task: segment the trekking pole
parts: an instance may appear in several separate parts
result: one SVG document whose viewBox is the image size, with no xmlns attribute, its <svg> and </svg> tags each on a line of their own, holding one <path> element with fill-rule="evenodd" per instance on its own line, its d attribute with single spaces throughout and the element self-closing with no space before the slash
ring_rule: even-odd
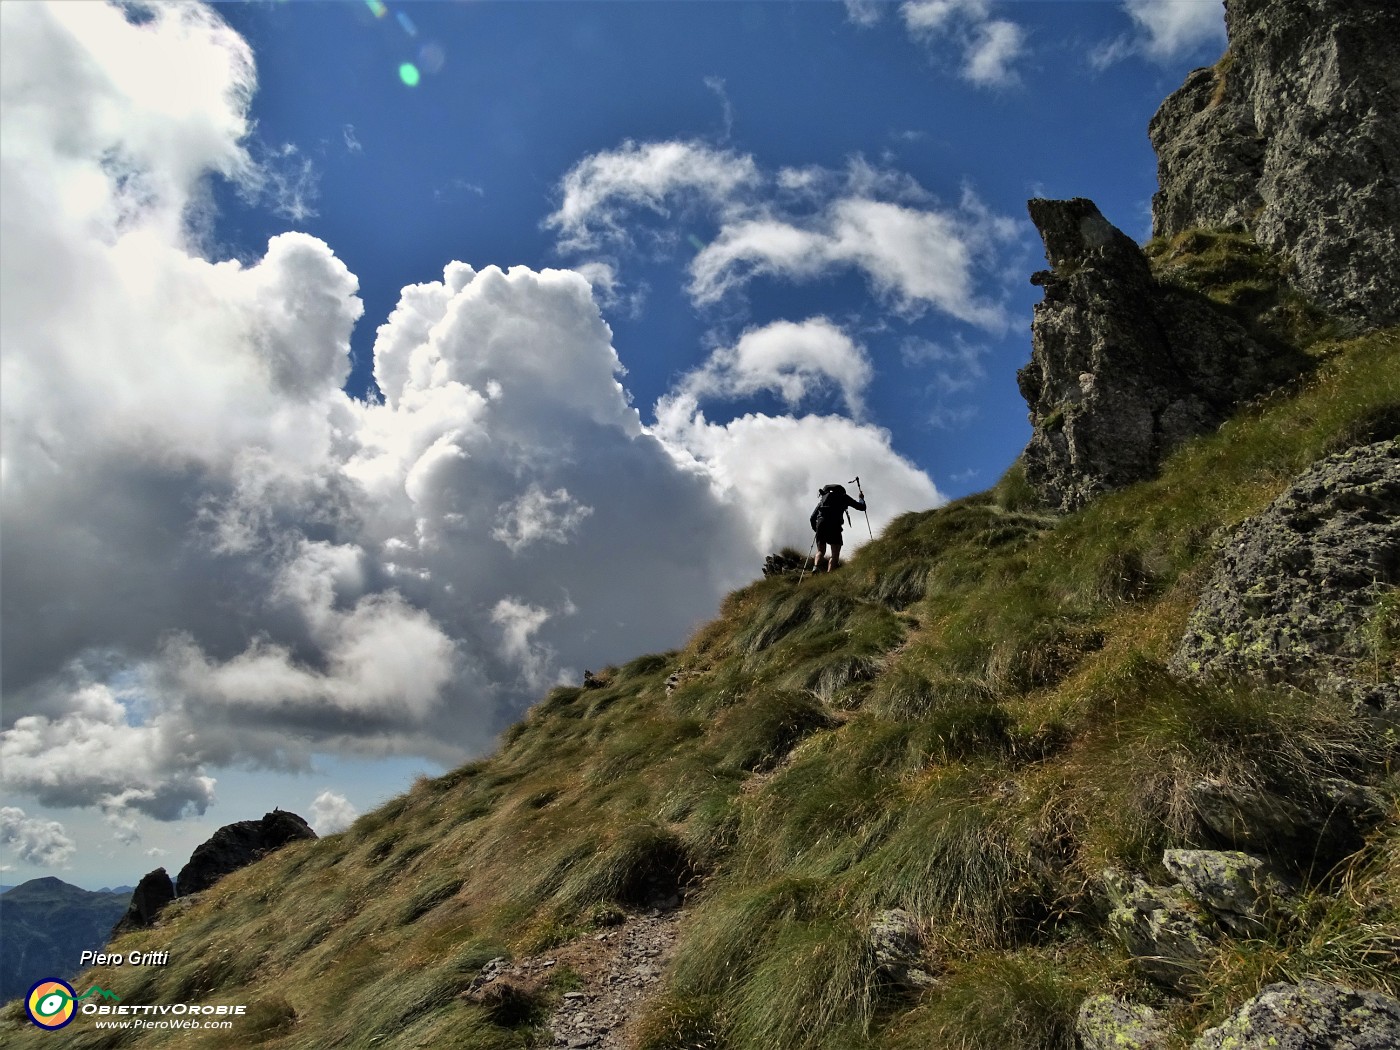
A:
<svg viewBox="0 0 1400 1050">
<path fill-rule="evenodd" d="M 860 482 L 859 475 L 852 480 L 857 486 L 862 504 L 866 501 Z M 867 522 L 867 529 L 871 539 L 873 540 L 873 532 L 869 523 L 868 510 L 864 512 Z"/>
<path fill-rule="evenodd" d="M 815 531 L 812 542 L 809 546 L 808 558 L 804 561 L 797 583 L 800 584 L 805 573 L 808 561 L 810 561 L 815 548 L 816 536 Z"/>
</svg>

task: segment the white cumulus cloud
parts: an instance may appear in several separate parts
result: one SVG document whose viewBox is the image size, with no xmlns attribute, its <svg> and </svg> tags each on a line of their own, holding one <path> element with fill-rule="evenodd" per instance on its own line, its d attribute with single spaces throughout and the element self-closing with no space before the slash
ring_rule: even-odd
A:
<svg viewBox="0 0 1400 1050">
<path fill-rule="evenodd" d="M 311 805 L 311 826 L 321 836 L 338 833 L 348 827 L 359 814 L 357 809 L 345 796 L 326 788 L 317 794 Z"/>
<path fill-rule="evenodd" d="M 715 302 L 758 275 L 800 281 L 851 266 L 864 272 L 876 292 L 885 296 L 901 311 L 914 314 L 931 305 L 959 320 L 985 328 L 999 328 L 1007 322 L 1000 306 L 977 292 L 977 272 L 988 264 L 1010 224 L 985 221 L 985 214 L 971 211 L 937 211 L 860 197 L 842 197 L 804 224 L 767 217 L 730 223 L 691 263 L 691 293 L 700 303 Z"/>
<path fill-rule="evenodd" d="M 2 807 L 0 811 L 0 842 L 11 848 L 22 862 L 38 866 L 63 867 L 76 851 L 76 845 L 59 822 L 28 817 L 23 809 L 16 807 Z"/>
<path fill-rule="evenodd" d="M 828 386 L 855 413 L 870 373 L 862 350 L 832 324 L 815 321 L 747 333 L 644 423 L 620 382 L 626 374 L 590 282 L 575 272 L 447 263 L 440 278 L 405 288 L 374 343 L 381 404 L 348 398 L 349 337 L 362 312 L 357 280 L 326 242 L 298 232 L 272 238 L 261 258 L 225 261 L 201 252 L 207 177 L 259 183 L 245 146 L 254 73 L 247 45 L 205 7 L 1 3 L 0 240 L 0 525 L 6 538 L 0 592 L 1 781 L 49 807 L 97 807 L 119 838 L 135 836 L 138 815 L 165 821 L 205 811 L 224 767 L 310 771 L 314 754 L 415 755 L 452 762 L 480 750 L 550 683 L 596 665 L 678 645 L 732 586 L 752 578 L 775 543 L 806 544 L 806 511 L 830 471 L 863 475 L 876 523 L 939 498 L 927 477 L 895 453 L 884 430 L 839 416 L 745 417 L 720 427 L 704 420 L 703 401 L 766 389 L 797 405 Z M 629 145 L 567 179 L 556 226 L 565 241 L 589 245 L 617 236 L 630 209 L 660 214 L 701 202 L 713 221 L 730 222 L 761 176 L 750 159 L 693 145 Z M 826 256 L 861 268 L 896 301 L 933 301 L 972 287 L 960 262 L 983 242 L 938 248 L 932 272 L 910 257 L 921 221 L 965 241 L 972 211 L 919 215 L 909 186 L 877 177 L 863 197 L 844 179 L 805 234 L 845 246 Z M 888 256 L 873 242 L 909 222 L 917 232 Z"/>
<path fill-rule="evenodd" d="M 777 394 L 791 410 L 828 386 L 838 390 L 849 412 L 857 416 L 863 415 L 863 392 L 872 377 L 872 370 L 866 351 L 830 320 L 818 317 L 799 323 L 780 321 L 745 331 L 733 347 L 718 348 L 701 367 L 683 378 L 678 389 L 698 399 L 708 397 L 738 398 L 765 390 Z"/>
</svg>

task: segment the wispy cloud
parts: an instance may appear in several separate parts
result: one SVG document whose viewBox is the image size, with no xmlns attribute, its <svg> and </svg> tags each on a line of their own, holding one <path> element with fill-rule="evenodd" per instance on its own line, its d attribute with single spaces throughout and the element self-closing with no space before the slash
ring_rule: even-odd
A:
<svg viewBox="0 0 1400 1050">
<path fill-rule="evenodd" d="M 1132 30 L 1103 43 L 1090 54 L 1090 63 L 1097 68 L 1103 68 L 1130 57 L 1140 57 L 1156 62 L 1169 62 L 1209 47 L 1223 46 L 1226 41 L 1223 7 L 1220 3 L 1203 3 L 1196 0 L 1123 0 L 1121 7 L 1132 23 Z"/>
<path fill-rule="evenodd" d="M 265 204 L 277 214 L 294 222 L 303 222 L 318 215 L 314 205 L 319 197 L 320 177 L 314 163 L 293 144 L 285 143 L 274 147 L 259 146 L 254 149 L 255 168 L 244 181 L 244 193 L 251 202 Z"/>
<path fill-rule="evenodd" d="M 1003 88 L 1020 82 L 1015 66 L 1026 52 L 1026 34 L 1020 25 L 1008 19 L 993 16 L 991 0 L 907 0 L 899 6 L 900 18 L 910 36 L 936 54 L 948 47 L 961 55 L 959 76 L 977 86 Z"/>
<path fill-rule="evenodd" d="M 721 106 L 723 121 L 723 140 L 728 141 L 732 135 L 734 120 L 734 110 L 726 89 L 726 84 L 723 78 L 715 76 L 706 76 L 704 80 L 705 87 L 715 94 Z"/>
<path fill-rule="evenodd" d="M 700 243 L 688 265 L 690 294 L 697 305 L 712 305 L 737 293 L 757 277 L 806 283 L 850 268 L 864 274 L 874 291 L 899 313 L 916 314 L 931 307 L 967 323 L 994 330 L 1006 324 L 1002 308 L 978 284 L 993 269 L 1000 247 L 1017 234 L 1015 222 L 993 214 L 968 191 L 954 207 L 942 206 L 909 175 L 853 157 L 842 172 L 815 166 L 764 172 L 751 156 L 718 150 L 695 142 L 640 144 L 628 142 L 617 150 L 590 155 L 568 172 L 561 183 L 562 204 L 546 223 L 560 232 L 560 251 L 585 252 L 606 243 L 622 251 L 647 227 L 640 218 L 682 215 L 695 224 L 712 224 L 715 234 Z M 606 276 L 616 281 L 617 269 L 610 265 Z"/>
</svg>

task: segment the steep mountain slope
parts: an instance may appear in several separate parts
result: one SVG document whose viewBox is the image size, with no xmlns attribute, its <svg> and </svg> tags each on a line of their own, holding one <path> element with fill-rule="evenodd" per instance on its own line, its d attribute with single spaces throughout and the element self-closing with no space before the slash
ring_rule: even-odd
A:
<svg viewBox="0 0 1400 1050">
<path fill-rule="evenodd" d="M 1395 992 L 1400 844 L 1392 745 L 1341 697 L 1265 684 L 1197 684 L 1168 668 L 1205 579 L 1232 534 L 1324 455 L 1393 434 L 1400 405 L 1400 331 L 1310 346 L 1315 369 L 1292 390 L 1266 399 L 1169 458 L 1159 477 L 1112 493 L 1065 518 L 1038 512 L 1016 468 L 989 493 L 898 520 L 838 574 L 773 577 L 736 592 L 682 651 L 642 658 L 598 675 L 592 688 L 556 688 L 489 758 L 425 782 L 335 837 L 291 845 L 173 908 L 155 927 L 119 939 L 115 950 L 169 950 L 167 966 L 93 969 L 77 983 L 114 989 L 127 1004 L 247 1004 L 233 1031 L 99 1031 L 83 1016 L 65 1033 L 73 1046 L 549 1046 L 542 1023 L 581 977 L 557 966 L 498 1002 L 472 993 L 472 982 L 495 956 L 525 957 L 603 933 L 628 914 L 683 900 L 674 957 L 631 1037 L 639 1047 L 1070 1047 L 1077 1008 L 1090 993 L 1110 989 L 1156 1005 L 1182 1035 L 1200 1031 L 1271 980 L 1313 977 Z M 1296 887 L 1292 903 L 1244 935 L 1212 930 L 1193 980 L 1171 992 L 1152 982 L 1114 936 L 1111 867 L 1161 881 L 1164 849 L 1222 844 L 1191 799 L 1202 780 L 1261 789 L 1282 805 L 1304 806 L 1317 783 L 1339 780 L 1378 788 L 1390 811 L 1357 830 L 1359 853 L 1325 857 L 1293 842 L 1271 858 Z M 1365 665 L 1377 681 L 1400 678 L 1394 588 L 1367 612 Z M 894 908 L 913 920 L 895 954 L 872 930 Z M 6 1011 L 6 1040 L 28 1035 L 16 1004 Z M 1158 266 L 1187 264 L 1165 246 Z"/>
<path fill-rule="evenodd" d="M 1197 229 L 1178 208 L 1170 232 L 1139 252 L 1086 201 L 1035 204 L 1049 249 L 1031 367 L 1022 376 L 1037 434 L 1027 455 L 989 492 L 898 519 L 837 573 L 803 578 L 781 571 L 736 592 L 681 651 L 641 657 L 546 696 L 488 758 L 419 784 L 338 836 L 292 844 L 163 911 L 155 926 L 119 938 L 115 951 L 170 952 L 166 965 L 94 968 L 77 982 L 115 991 L 125 1006 L 245 1005 L 228 1029 L 97 1029 L 101 1016 L 80 1015 L 64 1036 L 70 1046 L 464 1047 L 627 1046 L 640 1050 L 996 1050 L 1269 1046 L 1271 1018 L 1292 1018 L 1295 1047 L 1396 1045 L 1400 1026 L 1400 524 L 1400 328 L 1386 326 L 1393 295 L 1331 295 L 1331 313 L 1310 302 L 1295 247 L 1261 248 L 1245 216 L 1225 229 Z M 1356 10 L 1385 29 L 1391 8 L 1377 0 L 1228 0 L 1233 24 L 1303 26 L 1288 40 L 1351 39 Z M 1273 37 L 1234 49 L 1253 93 L 1291 60 Z M 1240 148 L 1239 136 L 1215 134 L 1212 94 L 1195 143 L 1177 142 L 1177 159 Z M 1336 257 L 1329 245 L 1366 233 L 1331 222 L 1310 229 L 1308 265 Z M 0 1040 L 42 1045 L 16 1003 L 0 1016 Z M 1330 113 L 1326 84 L 1350 93 L 1362 71 L 1342 78 L 1301 77 L 1320 86 L 1308 105 Z M 1115 435 L 1131 397 L 1137 420 L 1131 457 Z M 1322 197 L 1342 194 L 1322 166 L 1307 177 Z M 1388 124 L 1371 141 L 1392 172 Z"/>
<path fill-rule="evenodd" d="M 40 878 L 19 885 L 0 895 L 0 927 L 3 931 L 3 950 L 0 954 L 0 999 L 7 1000 L 26 993 L 37 975 L 65 976 L 78 972 L 81 951 L 100 949 L 106 942 L 114 923 L 123 913 L 130 895 L 129 891 L 88 891 L 53 878 Z"/>
</svg>

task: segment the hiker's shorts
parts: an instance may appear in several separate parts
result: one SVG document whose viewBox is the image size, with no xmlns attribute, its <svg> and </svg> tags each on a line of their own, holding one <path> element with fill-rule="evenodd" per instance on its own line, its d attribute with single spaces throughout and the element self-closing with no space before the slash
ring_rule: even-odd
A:
<svg viewBox="0 0 1400 1050">
<path fill-rule="evenodd" d="M 822 544 L 839 546 L 843 545 L 843 530 L 840 524 L 828 524 L 822 521 L 816 529 L 816 541 Z"/>
</svg>

